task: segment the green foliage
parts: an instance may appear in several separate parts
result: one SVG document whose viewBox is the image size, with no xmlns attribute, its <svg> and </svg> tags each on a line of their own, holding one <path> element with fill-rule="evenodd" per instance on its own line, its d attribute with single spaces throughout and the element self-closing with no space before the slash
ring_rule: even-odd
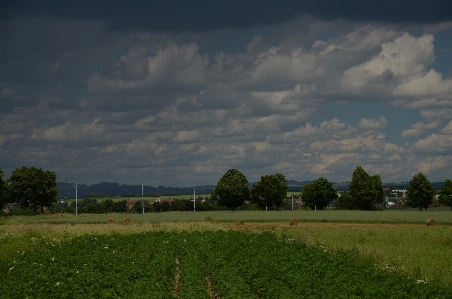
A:
<svg viewBox="0 0 452 299">
<path fill-rule="evenodd" d="M 0 167 L 0 209 L 2 209 L 5 203 L 6 205 L 7 201 L 7 189 L 6 191 L 7 186 L 5 181 L 3 179 L 3 171 Z"/>
<path fill-rule="evenodd" d="M 321 210 L 330 204 L 332 200 L 338 198 L 337 191 L 327 179 L 322 177 L 309 184 L 305 185 L 302 194 L 302 199 L 305 205 L 313 209 L 317 208 L 317 209 Z"/>
<path fill-rule="evenodd" d="M 287 191 L 288 185 L 287 181 L 284 175 L 278 173 L 273 175 L 262 176 L 260 180 L 257 185 L 254 185 L 251 191 L 251 202 L 257 204 L 261 208 L 272 209 L 276 209 L 280 208 L 283 204 L 283 202 L 287 195 Z"/>
<path fill-rule="evenodd" d="M 439 201 L 439 203 L 444 204 L 445 204 L 451 207 L 451 211 L 452 209 L 452 180 L 448 179 L 446 179 L 445 183 L 440 192 Z"/>
<path fill-rule="evenodd" d="M 353 207 L 363 210 L 372 210 L 376 204 L 379 204 L 383 202 L 384 198 L 383 186 L 379 175 L 369 176 L 361 166 L 359 166 L 353 171 L 352 179 L 349 185 L 350 189 L 349 194 L 350 195 Z"/>
<path fill-rule="evenodd" d="M 243 173 L 236 169 L 231 169 L 226 172 L 218 182 L 215 188 L 214 193 L 212 193 L 212 197 L 214 200 L 218 200 L 219 205 L 224 206 L 232 210 L 234 210 L 242 205 L 245 201 L 249 200 L 250 196 L 249 183 L 246 177 Z"/>
<path fill-rule="evenodd" d="M 423 207 L 427 211 L 428 205 L 432 203 L 435 192 L 434 188 L 426 176 L 420 172 L 416 175 L 410 180 L 410 185 L 407 189 L 406 198 L 406 205 L 422 210 Z"/>
<path fill-rule="evenodd" d="M 220 230 L 199 232 L 152 232 L 128 235 L 87 235 L 63 240 L 33 238 L 33 243 L 24 250 L 12 254 L 0 264 L 1 277 L 0 292 L 4 298 L 196 298 L 363 298 L 452 298 L 452 289 L 417 281 L 413 278 L 409 279 L 397 273 L 389 273 L 377 268 L 371 263 L 360 258 L 358 250 L 327 251 L 324 247 L 311 247 L 295 239 L 266 232 L 259 234 Z"/>
<path fill-rule="evenodd" d="M 157 202 L 152 205 L 147 201 L 143 200 L 144 201 L 138 200 L 133 206 L 131 210 L 131 211 L 135 213 L 142 214 L 143 212 L 143 208 L 144 206 L 144 211 L 145 213 L 154 212 L 161 212 L 161 210 L 160 203 Z"/>
<path fill-rule="evenodd" d="M 25 207 L 31 207 L 35 215 L 38 207 L 41 207 L 41 214 L 43 211 L 43 207 L 48 207 L 53 203 L 57 202 L 58 191 L 56 185 L 56 174 L 48 170 L 44 171 L 40 168 L 30 167 L 30 168 L 23 166 L 22 168 L 18 168 L 13 171 L 10 177 L 7 181 L 10 200 Z"/>
<path fill-rule="evenodd" d="M 52 212 L 63 212 L 67 210 L 69 206 L 67 202 L 64 202 L 60 203 L 51 203 L 53 204 L 49 207 L 49 211 Z"/>
<path fill-rule="evenodd" d="M 336 208 L 343 209 L 352 210 L 354 207 L 352 199 L 349 192 L 342 192 L 340 196 L 338 198 L 336 202 Z"/>
<path fill-rule="evenodd" d="M 89 205 L 96 205 L 97 203 L 97 199 L 93 197 L 87 196 L 86 196 L 79 200 L 79 206 L 82 207 Z"/>
</svg>

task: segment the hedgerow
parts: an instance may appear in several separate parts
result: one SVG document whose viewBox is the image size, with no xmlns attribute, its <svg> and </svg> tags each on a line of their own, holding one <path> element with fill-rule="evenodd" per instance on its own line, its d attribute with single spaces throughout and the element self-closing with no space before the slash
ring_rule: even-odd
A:
<svg viewBox="0 0 452 299">
<path fill-rule="evenodd" d="M 266 232 L 259 234 L 222 230 L 198 232 L 151 232 L 128 235 L 87 235 L 61 240 L 35 239 L 30 247 L 11 255 L 9 260 L 3 260 L 0 264 L 0 294 L 6 298 L 273 298 L 452 298 L 452 289 L 419 282 L 396 273 L 388 273 L 377 268 L 370 262 L 362 259 L 353 251 L 338 251 L 332 252 L 309 246 L 300 241 Z"/>
</svg>

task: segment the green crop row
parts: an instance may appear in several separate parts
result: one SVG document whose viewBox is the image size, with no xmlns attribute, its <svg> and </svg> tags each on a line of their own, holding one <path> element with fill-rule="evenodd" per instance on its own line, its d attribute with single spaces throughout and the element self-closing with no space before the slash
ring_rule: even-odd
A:
<svg viewBox="0 0 452 299">
<path fill-rule="evenodd" d="M 127 235 L 85 235 L 62 240 L 34 238 L 28 249 L 11 254 L 10 258 L 0 260 L 0 292 L 3 298 L 179 298 L 362 298 L 452 298 L 452 288 L 443 287 L 427 282 L 407 278 L 397 273 L 388 273 L 377 268 L 371 263 L 362 259 L 352 250 L 331 252 L 307 245 L 287 236 L 279 237 L 273 233 L 256 234 L 244 232 L 218 230 L 199 232 L 150 232 Z"/>
</svg>

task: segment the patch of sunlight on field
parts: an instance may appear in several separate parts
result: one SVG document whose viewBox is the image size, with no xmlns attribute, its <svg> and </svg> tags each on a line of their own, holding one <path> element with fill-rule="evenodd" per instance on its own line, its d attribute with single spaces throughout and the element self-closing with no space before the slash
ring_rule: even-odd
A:
<svg viewBox="0 0 452 299">
<path fill-rule="evenodd" d="M 315 246 L 329 251 L 346 250 L 359 252 L 361 256 L 373 258 L 377 267 L 389 272 L 399 272 L 419 280 L 435 281 L 444 285 L 452 285 L 452 239 L 452 226 L 442 226 L 428 227 L 419 225 L 405 226 L 390 226 L 370 227 L 362 226 L 354 228 L 339 227 L 317 228 L 293 230 L 288 233 L 294 238 L 306 243 L 311 246 Z"/>
</svg>

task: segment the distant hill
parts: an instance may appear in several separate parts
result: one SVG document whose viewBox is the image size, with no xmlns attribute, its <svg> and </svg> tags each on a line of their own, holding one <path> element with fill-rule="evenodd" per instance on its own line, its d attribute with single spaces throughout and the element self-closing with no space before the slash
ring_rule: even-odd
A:
<svg viewBox="0 0 452 299">
<path fill-rule="evenodd" d="M 128 196 L 132 197 L 137 196 L 141 196 L 141 185 L 129 185 L 110 182 L 104 182 L 91 185 L 79 184 L 77 186 L 78 197 L 82 197 L 88 193 L 105 196 Z M 193 190 L 196 190 L 196 194 L 209 194 L 213 192 L 215 188 L 215 185 L 207 185 L 188 187 L 182 187 L 148 186 L 144 185 L 144 196 L 155 196 L 159 193 L 161 196 L 193 194 Z M 75 188 L 73 184 L 61 182 L 57 182 L 57 189 L 58 187 L 60 197 L 75 197 Z M 293 180 L 288 180 L 288 192 L 300 192 L 306 184 L 312 183 L 312 181 L 306 181 L 300 182 Z M 341 183 L 332 182 L 334 188 L 335 188 L 339 191 L 344 191 L 349 190 L 348 182 L 339 182 Z M 384 183 L 383 186 L 390 188 L 396 187 L 401 188 L 406 188 L 410 184 L 406 182 L 400 183 Z M 445 182 L 432 182 L 433 187 L 438 190 L 442 188 Z M 249 184 L 250 190 L 258 182 L 253 182 Z"/>
<path fill-rule="evenodd" d="M 82 197 L 90 192 L 98 195 L 125 196 L 141 196 L 142 190 L 141 191 L 142 185 L 130 185 L 107 182 L 92 184 L 94 185 L 78 184 L 77 188 L 78 197 Z M 144 185 L 144 196 L 156 196 L 157 194 L 164 195 L 171 195 L 192 194 L 195 188 L 197 194 L 201 194 L 212 193 L 215 187 L 214 185 L 187 187 L 182 187 L 148 186 Z M 74 185 L 69 183 L 57 182 L 57 186 L 60 197 L 75 197 L 75 189 Z"/>
</svg>

